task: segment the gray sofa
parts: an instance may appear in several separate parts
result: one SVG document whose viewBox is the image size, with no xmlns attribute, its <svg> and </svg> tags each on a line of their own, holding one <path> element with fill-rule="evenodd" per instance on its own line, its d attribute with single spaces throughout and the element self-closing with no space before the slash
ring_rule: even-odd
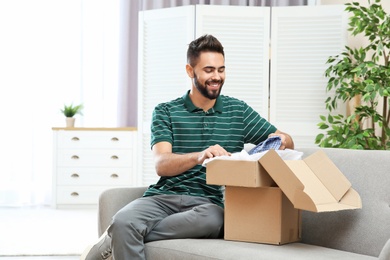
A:
<svg viewBox="0 0 390 260">
<path fill-rule="evenodd" d="M 390 151 L 368 151 L 325 148 L 325 152 L 344 174 L 361 196 L 363 209 L 321 213 L 302 212 L 302 227 L 301 242 L 277 246 L 273 245 L 253 243 L 229 241 L 221 239 L 181 239 L 150 242 L 146 244 L 146 252 L 147 258 L 152 260 L 169 259 L 187 260 L 196 259 L 296 259 L 349 259 L 353 260 L 360 259 L 373 259 L 390 260 Z M 98 234 L 102 234 L 111 221 L 111 217 L 122 207 L 144 193 L 145 187 L 119 188 L 108 190 L 102 193 L 99 200 L 98 225 Z M 304 157 L 315 152 L 318 148 L 296 149 L 305 153 Z"/>
</svg>

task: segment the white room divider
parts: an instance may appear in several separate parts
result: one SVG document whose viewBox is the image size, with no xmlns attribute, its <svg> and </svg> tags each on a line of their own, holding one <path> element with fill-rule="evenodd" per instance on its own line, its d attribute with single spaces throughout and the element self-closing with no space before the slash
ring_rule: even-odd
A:
<svg viewBox="0 0 390 260">
<path fill-rule="evenodd" d="M 272 8 L 271 47 L 270 102 L 270 121 L 277 126 L 293 136 L 297 147 L 310 147 L 314 146 L 315 137 L 320 131 L 316 125 L 321 121 L 319 115 L 326 115 L 325 101 L 328 94 L 326 91 L 327 79 L 323 76 L 327 66 L 326 62 L 329 56 L 333 56 L 341 52 L 346 44 L 347 34 L 347 17 L 344 11 L 345 5 L 327 6 L 284 7 Z"/>
<path fill-rule="evenodd" d="M 263 116 L 267 118 L 279 128 L 293 135 L 297 147 L 306 147 L 315 146 L 314 138 L 318 131 L 316 126 L 320 114 L 325 114 L 326 80 L 323 75 L 328 56 L 336 54 L 344 47 L 346 38 L 346 21 L 342 5 L 330 6 L 261 7 L 206 5 L 192 5 L 179 7 L 141 11 L 139 17 L 139 52 L 138 113 L 139 151 L 140 161 L 138 185 L 148 185 L 157 181 L 158 177 L 155 173 L 150 144 L 150 127 L 152 112 L 157 104 L 183 95 L 190 87 L 190 82 L 185 72 L 186 52 L 189 43 L 194 39 L 206 33 L 215 35 L 224 44 L 226 63 L 226 79 L 222 94 L 236 97 L 245 101 Z"/>
</svg>

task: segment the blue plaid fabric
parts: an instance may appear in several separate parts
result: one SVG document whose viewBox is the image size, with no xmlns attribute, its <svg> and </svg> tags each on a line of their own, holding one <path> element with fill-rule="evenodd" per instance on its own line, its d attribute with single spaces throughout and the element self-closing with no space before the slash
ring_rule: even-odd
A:
<svg viewBox="0 0 390 260">
<path fill-rule="evenodd" d="M 248 154 L 250 155 L 268 150 L 272 149 L 277 150 L 280 148 L 281 144 L 281 138 L 278 136 L 273 136 L 260 143 L 249 151 Z"/>
</svg>

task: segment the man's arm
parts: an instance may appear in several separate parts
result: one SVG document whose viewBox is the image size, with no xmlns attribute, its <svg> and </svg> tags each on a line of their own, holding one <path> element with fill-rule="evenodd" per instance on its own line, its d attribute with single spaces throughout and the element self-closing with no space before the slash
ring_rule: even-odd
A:
<svg viewBox="0 0 390 260">
<path fill-rule="evenodd" d="M 276 132 L 272 134 L 269 135 L 269 137 L 274 136 L 279 136 L 281 139 L 281 145 L 279 149 L 281 150 L 288 149 L 294 149 L 294 143 L 292 137 L 286 133 L 282 132 L 278 130 L 276 130 Z"/>
<path fill-rule="evenodd" d="M 156 171 L 159 176 L 175 176 L 180 174 L 192 168 L 198 164 L 202 164 L 205 159 L 215 157 L 215 156 L 230 155 L 225 149 L 218 145 L 211 146 L 204 150 L 203 151 L 184 154 L 178 154 L 172 153 L 172 145 L 168 142 L 160 142 L 153 145 L 152 149 L 155 161 L 155 167 Z"/>
</svg>

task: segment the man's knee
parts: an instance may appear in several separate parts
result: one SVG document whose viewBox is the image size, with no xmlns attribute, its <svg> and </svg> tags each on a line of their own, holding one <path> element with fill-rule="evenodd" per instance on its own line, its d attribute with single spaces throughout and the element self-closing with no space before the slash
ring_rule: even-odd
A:
<svg viewBox="0 0 390 260">
<path fill-rule="evenodd" d="M 212 237 L 218 236 L 218 234 L 223 227 L 224 219 L 224 211 L 221 207 L 214 204 L 205 204 L 195 207 L 193 210 L 197 213 L 200 219 L 199 223 L 203 226 L 201 228 L 204 230 L 209 230 Z"/>
</svg>

